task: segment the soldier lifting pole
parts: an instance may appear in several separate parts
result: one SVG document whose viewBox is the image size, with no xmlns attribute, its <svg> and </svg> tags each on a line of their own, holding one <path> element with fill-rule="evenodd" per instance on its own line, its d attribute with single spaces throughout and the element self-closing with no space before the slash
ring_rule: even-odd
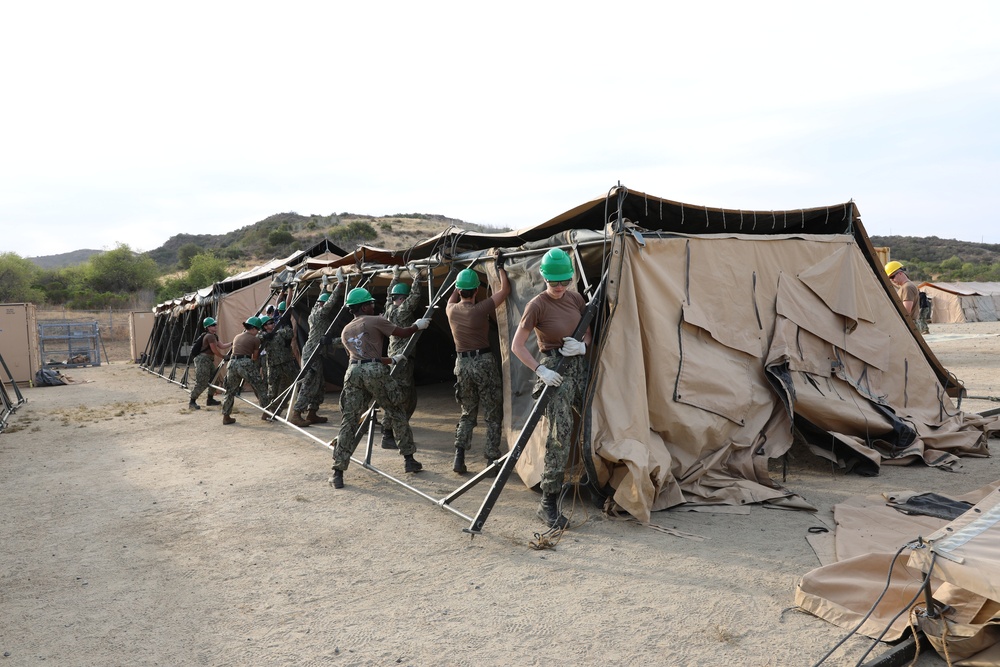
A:
<svg viewBox="0 0 1000 667">
<path fill-rule="evenodd" d="M 496 503 L 519 458 L 552 397 L 559 387 L 545 385 L 528 416 L 514 445 L 505 457 L 494 463 L 492 467 L 483 471 L 468 483 L 449 496 L 445 501 L 458 497 L 494 467 L 500 466 L 499 471 L 476 516 L 464 531 L 474 535 L 481 534 L 482 528 Z M 601 305 L 603 292 L 607 282 L 607 272 L 604 273 L 573 334 L 573 338 L 581 341 Z M 558 373 L 564 361 L 564 357 L 558 356 L 553 370 Z"/>
</svg>

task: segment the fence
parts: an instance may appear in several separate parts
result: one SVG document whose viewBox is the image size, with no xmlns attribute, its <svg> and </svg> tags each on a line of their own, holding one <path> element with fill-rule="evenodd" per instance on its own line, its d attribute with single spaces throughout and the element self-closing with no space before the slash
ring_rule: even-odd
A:
<svg viewBox="0 0 1000 667">
<path fill-rule="evenodd" d="M 36 318 L 40 326 L 62 322 L 96 322 L 99 331 L 100 339 L 103 345 L 101 351 L 109 362 L 114 361 L 131 361 L 129 323 L 129 314 L 132 310 L 118 310 L 114 309 L 96 310 L 72 310 L 64 308 L 54 308 L 48 309 L 36 308 Z"/>
</svg>

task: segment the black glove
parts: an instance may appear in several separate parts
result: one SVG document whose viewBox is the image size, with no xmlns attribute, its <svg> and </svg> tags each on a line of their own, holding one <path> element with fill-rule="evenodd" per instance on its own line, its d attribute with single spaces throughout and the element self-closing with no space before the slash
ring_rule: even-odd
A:
<svg viewBox="0 0 1000 667">
<path fill-rule="evenodd" d="M 262 333 L 260 337 L 263 343 L 267 343 L 271 341 L 274 337 L 274 331 Z"/>
<path fill-rule="evenodd" d="M 503 252 L 498 250 L 495 260 L 495 267 L 498 272 L 505 267 L 506 258 L 504 256 Z"/>
<path fill-rule="evenodd" d="M 323 346 L 329 346 L 332 342 L 333 339 L 331 335 L 327 334 L 325 334 L 321 337 L 320 341 Z"/>
</svg>

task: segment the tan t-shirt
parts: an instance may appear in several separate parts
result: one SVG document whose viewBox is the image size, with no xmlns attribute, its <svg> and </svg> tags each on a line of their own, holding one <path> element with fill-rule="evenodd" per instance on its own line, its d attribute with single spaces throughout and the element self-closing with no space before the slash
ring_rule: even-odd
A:
<svg viewBox="0 0 1000 667">
<path fill-rule="evenodd" d="M 917 314 L 919 310 L 919 289 L 913 281 L 908 281 L 901 286 L 897 286 L 897 292 L 902 302 L 912 301 L 912 307 L 908 314 L 911 320 L 915 320 Z"/>
<path fill-rule="evenodd" d="M 493 299 L 488 298 L 476 303 L 462 301 L 447 304 L 446 311 L 455 344 L 456 353 L 484 349 L 489 347 L 489 317 L 496 309 Z"/>
<path fill-rule="evenodd" d="M 532 299 L 526 306 L 519 325 L 522 328 L 530 330 L 534 329 L 540 350 L 547 351 L 562 347 L 564 337 L 571 336 L 579 323 L 586 304 L 582 295 L 577 292 L 566 291 L 560 299 L 553 299 L 546 291 Z"/>
<path fill-rule="evenodd" d="M 201 350 L 199 354 L 206 354 L 214 356 L 214 352 L 211 347 L 212 343 L 217 343 L 218 339 L 216 335 L 211 333 L 206 333 L 206 334 L 202 341 L 202 345 Z"/>
<path fill-rule="evenodd" d="M 255 333 L 249 333 L 245 331 L 235 336 L 233 342 L 232 355 L 240 355 L 251 356 L 259 350 L 260 342 Z"/>
<path fill-rule="evenodd" d="M 342 329 L 341 340 L 344 347 L 349 353 L 351 360 L 376 359 L 381 357 L 386 338 L 396 329 L 396 325 L 383 317 L 372 315 L 359 315 Z"/>
</svg>

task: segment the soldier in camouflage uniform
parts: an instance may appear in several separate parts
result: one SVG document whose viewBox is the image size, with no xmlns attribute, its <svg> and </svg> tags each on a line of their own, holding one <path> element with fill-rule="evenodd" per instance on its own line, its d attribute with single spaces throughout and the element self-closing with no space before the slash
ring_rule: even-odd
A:
<svg viewBox="0 0 1000 667">
<path fill-rule="evenodd" d="M 284 315 L 277 323 L 266 316 L 261 319 L 262 331 L 259 335 L 263 352 L 262 355 L 267 369 L 266 380 L 268 395 L 271 402 L 275 401 L 278 397 L 284 395 L 295 379 L 298 370 L 298 366 L 292 354 L 291 345 L 293 335 L 289 315 Z M 281 404 L 271 406 L 271 411 L 275 413 L 280 412 L 284 399 L 282 399 Z"/>
<path fill-rule="evenodd" d="M 415 278 L 412 288 L 400 280 L 401 268 L 397 266 L 393 270 L 393 278 L 389 288 L 389 294 L 383 316 L 398 327 L 403 328 L 411 326 L 417 318 L 421 297 L 419 272 Z M 409 419 L 414 412 L 417 402 L 417 393 L 415 389 L 414 360 L 406 357 L 393 372 L 392 376 L 403 392 L 403 406 Z M 387 356 L 392 357 L 403 353 L 409 339 L 390 335 Z M 397 445 L 392 429 L 389 425 L 383 423 L 381 447 L 387 449 L 396 449 Z"/>
<path fill-rule="evenodd" d="M 236 420 L 230 416 L 232 411 L 235 398 L 244 380 L 250 383 L 257 397 L 259 405 L 263 406 L 267 404 L 267 394 L 259 373 L 258 364 L 260 345 L 257 335 L 260 324 L 259 319 L 255 316 L 248 319 L 244 324 L 244 331 L 234 338 L 232 352 L 225 380 L 226 392 L 222 408 L 224 425 L 234 424 Z M 262 418 L 267 419 L 266 413 L 262 413 Z"/>
<path fill-rule="evenodd" d="M 489 465 L 499 458 L 503 409 L 502 382 L 497 364 L 489 344 L 489 318 L 510 293 L 509 281 L 500 259 L 497 264 L 501 287 L 488 298 L 476 303 L 476 296 L 480 283 L 478 275 L 471 269 L 461 270 L 456 281 L 456 288 L 450 296 L 446 310 L 456 349 L 456 398 L 462 407 L 462 415 L 456 427 L 454 472 L 462 474 L 468 472 L 464 456 L 471 446 L 472 432 L 476 425 L 479 408 L 483 410 L 486 432 L 485 456 Z"/>
<path fill-rule="evenodd" d="M 207 330 L 202 340 L 200 352 L 194 357 L 195 373 L 195 382 L 190 394 L 189 408 L 196 410 L 201 409 L 196 401 L 202 392 L 208 389 L 208 396 L 206 406 L 221 405 L 214 397 L 215 391 L 210 385 L 215 368 L 214 361 L 217 356 L 221 358 L 224 354 L 223 350 L 230 348 L 232 344 L 219 341 L 217 337 L 217 321 L 211 317 L 206 317 L 203 321 L 203 327 Z"/>
<path fill-rule="evenodd" d="M 511 352 L 538 376 L 532 395 L 537 398 L 545 386 L 556 388 L 545 412 L 549 425 L 546 443 L 545 465 L 541 481 L 542 499 L 537 515 L 551 528 L 565 528 L 568 522 L 558 509 L 558 498 L 564 482 L 566 465 L 572 440 L 574 406 L 581 410 L 590 368 L 584 355 L 591 338 L 589 327 L 581 340 L 572 337 L 586 307 L 584 296 L 567 288 L 574 282 L 572 261 L 565 251 L 555 248 L 546 253 L 541 263 L 541 274 L 546 283 L 546 291 L 532 299 L 525 307 L 519 326 L 512 340 Z M 543 358 L 539 363 L 527 348 L 526 342 L 533 331 Z M 565 357 L 559 373 L 553 369 L 560 357 Z"/>
<path fill-rule="evenodd" d="M 342 269 L 338 268 L 337 275 L 337 284 L 332 294 L 326 291 L 321 293 L 308 318 L 308 337 L 301 353 L 302 368 L 298 384 L 298 393 L 289 422 L 302 428 L 317 423 L 326 423 L 328 418 L 317 415 L 318 406 L 325 401 L 325 379 L 323 369 L 323 357 L 330 352 L 331 335 L 327 333 L 334 319 L 341 310 L 345 282 Z M 308 411 L 306 415 L 301 414 Z"/>
<path fill-rule="evenodd" d="M 357 446 L 359 438 L 358 429 L 362 419 L 374 400 L 383 408 L 386 420 L 393 428 L 398 438 L 398 449 L 405 459 L 405 472 L 414 473 L 422 470 L 422 466 L 414 457 L 415 447 L 407 416 L 401 402 L 403 393 L 389 372 L 388 365 L 402 362 L 402 354 L 391 357 L 382 357 L 381 352 L 387 336 L 408 337 L 429 326 L 429 319 L 417 319 L 413 326 L 402 329 L 383 317 L 375 316 L 374 299 L 365 288 L 355 288 L 347 295 L 346 303 L 355 318 L 341 331 L 341 340 L 350 357 L 340 400 L 342 420 L 333 455 L 333 473 L 329 481 L 334 488 L 340 489 L 344 487 L 343 475 Z"/>
</svg>

